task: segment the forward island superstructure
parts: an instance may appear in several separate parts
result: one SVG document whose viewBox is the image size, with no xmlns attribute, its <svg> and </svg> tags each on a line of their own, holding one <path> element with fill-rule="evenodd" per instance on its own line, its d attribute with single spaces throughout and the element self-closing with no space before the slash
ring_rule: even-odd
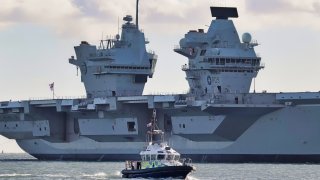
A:
<svg viewBox="0 0 320 180">
<path fill-rule="evenodd" d="M 153 76 L 157 60 L 155 53 L 146 51 L 146 40 L 138 25 L 138 14 L 134 25 L 132 16 L 125 16 L 121 34 L 112 39 L 101 41 L 99 48 L 84 41 L 75 48 L 76 56 L 69 59 L 70 63 L 80 68 L 82 81 L 86 89 L 87 98 L 79 99 L 56 99 L 0 102 L 0 134 L 11 139 L 15 139 L 20 147 L 28 153 L 41 160 L 79 160 L 102 161 L 123 161 L 127 159 L 140 159 L 138 155 L 145 142 L 145 135 L 148 130 L 147 124 L 155 108 L 157 112 L 157 125 L 166 133 L 165 140 L 184 157 L 189 157 L 198 162 L 284 162 L 291 163 L 320 162 L 320 120 L 320 92 L 284 93 L 249 93 L 252 81 L 264 67 L 260 57 L 254 52 L 254 47 L 258 45 L 247 32 L 243 34 L 241 41 L 231 18 L 238 18 L 237 8 L 211 7 L 212 22 L 207 32 L 203 29 L 191 30 L 180 41 L 180 45 L 173 50 L 189 59 L 182 67 L 191 90 L 186 94 L 166 95 L 142 95 L 145 83 Z"/>
</svg>

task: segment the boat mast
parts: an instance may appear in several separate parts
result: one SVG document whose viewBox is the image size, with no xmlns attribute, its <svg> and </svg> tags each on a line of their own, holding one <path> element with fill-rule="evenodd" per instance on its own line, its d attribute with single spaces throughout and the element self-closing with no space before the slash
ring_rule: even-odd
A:
<svg viewBox="0 0 320 180">
<path fill-rule="evenodd" d="M 139 28 L 139 22 L 138 20 L 139 16 L 138 18 L 139 14 L 138 15 L 139 11 L 139 0 L 137 0 L 136 3 L 136 26 L 138 30 Z"/>
<path fill-rule="evenodd" d="M 151 120 L 149 124 L 147 125 L 150 129 L 150 131 L 148 131 L 148 134 L 149 138 L 148 136 L 147 141 L 150 141 L 147 143 L 153 143 L 154 137 L 152 137 L 160 132 L 155 131 L 157 130 L 156 119 L 156 109 L 153 109 L 153 112 Z"/>
</svg>

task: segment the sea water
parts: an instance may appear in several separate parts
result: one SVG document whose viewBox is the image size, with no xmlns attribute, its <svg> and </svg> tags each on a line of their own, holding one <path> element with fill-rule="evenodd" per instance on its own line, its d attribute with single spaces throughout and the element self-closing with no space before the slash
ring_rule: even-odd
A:
<svg viewBox="0 0 320 180">
<path fill-rule="evenodd" d="M 19 179 L 42 180 L 65 179 L 63 180 L 74 179 L 117 179 L 121 179 L 121 171 L 124 167 L 124 163 L 120 162 L 75 162 L 53 161 L 39 161 L 26 154 L 0 154 L 0 179 Z M 196 171 L 190 174 L 186 179 L 193 180 L 202 179 L 204 180 L 209 179 L 225 180 L 232 179 L 236 180 L 240 179 L 251 180 L 267 180 L 272 179 L 276 180 L 291 179 L 320 179 L 320 165 L 316 164 L 219 164 L 215 163 L 207 164 L 201 164 L 195 163 Z"/>
</svg>

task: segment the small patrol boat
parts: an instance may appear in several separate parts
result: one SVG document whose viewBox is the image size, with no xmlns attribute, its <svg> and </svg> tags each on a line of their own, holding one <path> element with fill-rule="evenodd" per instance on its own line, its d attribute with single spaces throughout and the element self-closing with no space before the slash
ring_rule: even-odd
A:
<svg viewBox="0 0 320 180">
<path fill-rule="evenodd" d="M 191 159 L 180 159 L 180 154 L 168 145 L 164 140 L 164 132 L 159 129 L 156 124 L 156 110 L 153 110 L 153 115 L 150 123 L 147 125 L 150 129 L 147 133 L 147 145 L 146 149 L 140 152 L 141 161 L 126 161 L 125 168 L 122 172 L 122 177 L 125 178 L 172 178 L 185 179 L 190 172 L 195 171 L 195 167 L 190 163 L 192 163 Z"/>
</svg>

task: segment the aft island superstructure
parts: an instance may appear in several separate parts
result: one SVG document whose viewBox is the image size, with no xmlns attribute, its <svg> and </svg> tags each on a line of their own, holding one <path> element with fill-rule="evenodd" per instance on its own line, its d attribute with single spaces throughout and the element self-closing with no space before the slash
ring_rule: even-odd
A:
<svg viewBox="0 0 320 180">
<path fill-rule="evenodd" d="M 166 95 L 142 95 L 145 83 L 153 76 L 157 60 L 156 53 L 146 51 L 146 40 L 138 25 L 138 14 L 136 18 L 136 23 L 132 23 L 132 16 L 124 16 L 121 35 L 116 35 L 115 38 L 102 41 L 98 48 L 85 41 L 75 48 L 76 56 L 69 59 L 70 63 L 80 68 L 82 81 L 86 89 L 87 99 L 58 99 L 0 102 L 0 134 L 11 139 L 15 139 L 20 147 L 28 153 L 41 160 L 80 160 L 103 161 L 122 161 L 128 159 L 139 159 L 138 154 L 145 143 L 145 135 L 148 130 L 147 124 L 155 108 L 157 112 L 157 124 L 166 134 L 165 140 L 183 156 L 191 157 L 194 161 L 203 162 L 286 162 L 293 163 L 320 162 L 320 120 L 320 92 L 284 93 L 249 93 L 252 81 L 264 67 L 262 60 L 255 52 L 254 47 L 258 45 L 247 32 L 242 35 L 241 41 L 231 18 L 238 18 L 237 8 L 221 7 L 211 7 L 212 22 L 206 33 L 203 29 L 189 31 L 180 41 L 180 45 L 173 50 L 189 59 L 182 67 L 191 90 L 186 94 Z"/>
</svg>

